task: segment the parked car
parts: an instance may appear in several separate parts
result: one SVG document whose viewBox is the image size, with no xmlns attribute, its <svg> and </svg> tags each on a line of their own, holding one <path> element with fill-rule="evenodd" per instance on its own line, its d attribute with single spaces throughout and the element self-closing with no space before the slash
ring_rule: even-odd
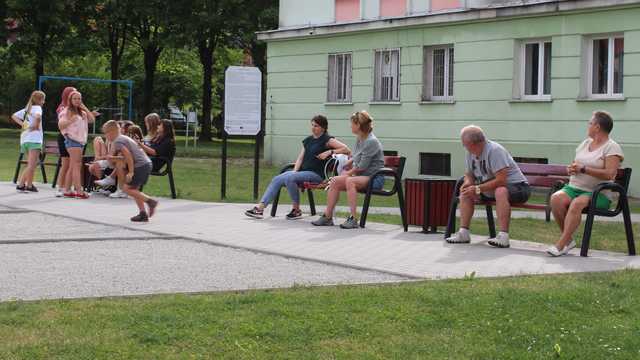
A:
<svg viewBox="0 0 640 360">
<path fill-rule="evenodd" d="M 169 106 L 167 111 L 168 119 L 172 121 L 174 125 L 174 128 L 179 129 L 185 129 L 186 127 L 187 119 L 185 115 L 180 111 L 180 109 L 174 106 Z"/>
</svg>

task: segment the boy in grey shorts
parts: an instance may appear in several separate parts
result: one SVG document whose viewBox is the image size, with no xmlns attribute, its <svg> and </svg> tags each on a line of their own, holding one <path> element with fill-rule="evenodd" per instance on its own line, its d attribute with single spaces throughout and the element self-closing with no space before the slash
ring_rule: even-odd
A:
<svg viewBox="0 0 640 360">
<path fill-rule="evenodd" d="M 115 160 L 117 164 L 117 169 L 125 180 L 123 190 L 135 200 L 139 210 L 139 214 L 130 219 L 134 222 L 146 222 L 154 215 L 158 202 L 140 191 L 139 188 L 146 184 L 152 169 L 152 163 L 146 154 L 133 139 L 120 134 L 119 127 L 116 121 L 112 120 L 105 123 L 102 128 L 106 138 L 111 142 L 115 153 L 122 155 L 120 156 L 110 156 L 109 160 Z"/>
</svg>

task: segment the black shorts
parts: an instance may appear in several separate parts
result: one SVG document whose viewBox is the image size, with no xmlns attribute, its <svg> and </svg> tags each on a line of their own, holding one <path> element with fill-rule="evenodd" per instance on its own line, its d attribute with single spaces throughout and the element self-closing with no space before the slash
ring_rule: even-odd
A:
<svg viewBox="0 0 640 360">
<path fill-rule="evenodd" d="M 143 186 L 147 183 L 149 177 L 152 169 L 152 163 L 147 164 L 139 167 L 134 168 L 134 174 L 132 180 L 127 185 L 134 188 L 139 188 Z"/>
<path fill-rule="evenodd" d="M 57 141 L 60 157 L 69 157 L 69 154 L 66 148 L 65 143 L 65 137 L 60 133 L 58 133 Z"/>
<path fill-rule="evenodd" d="M 529 184 L 524 182 L 519 183 L 515 183 L 506 185 L 509 195 L 509 202 L 512 204 L 516 204 L 525 203 L 529 198 L 531 194 L 531 188 Z M 482 194 L 481 197 L 483 201 L 495 201 L 496 198 Z"/>
</svg>

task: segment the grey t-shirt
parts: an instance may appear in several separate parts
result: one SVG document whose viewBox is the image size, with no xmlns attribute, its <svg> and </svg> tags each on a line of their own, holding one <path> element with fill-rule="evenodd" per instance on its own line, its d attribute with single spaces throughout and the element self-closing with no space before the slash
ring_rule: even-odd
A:
<svg viewBox="0 0 640 360">
<path fill-rule="evenodd" d="M 358 140 L 355 146 L 353 156 L 353 166 L 358 169 L 364 169 L 364 172 L 357 175 L 364 176 L 371 176 L 380 169 L 384 167 L 384 157 L 382 145 L 374 134 L 370 133 L 366 139 L 362 141 Z"/>
<path fill-rule="evenodd" d="M 466 157 L 466 173 L 473 173 L 477 184 L 486 182 L 495 178 L 495 173 L 507 167 L 507 183 L 510 184 L 528 182 L 520 170 L 510 153 L 501 145 L 493 141 L 487 140 L 482 153 L 479 157 L 467 152 Z"/>
<path fill-rule="evenodd" d="M 125 146 L 132 155 L 134 162 L 134 168 L 137 168 L 151 164 L 151 160 L 135 141 L 129 137 L 124 135 L 119 135 L 112 143 L 113 148 L 116 152 L 120 152 Z"/>
</svg>

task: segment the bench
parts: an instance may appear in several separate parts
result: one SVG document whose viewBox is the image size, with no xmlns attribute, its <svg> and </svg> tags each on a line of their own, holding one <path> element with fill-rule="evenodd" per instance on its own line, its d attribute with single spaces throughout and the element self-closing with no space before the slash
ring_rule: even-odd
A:
<svg viewBox="0 0 640 360">
<path fill-rule="evenodd" d="M 394 181 L 393 187 L 389 190 L 381 189 L 376 191 L 372 187 L 372 182 L 369 182 L 369 186 L 364 190 L 358 192 L 365 195 L 360 222 L 360 227 L 364 228 L 366 224 L 366 220 L 372 195 L 385 196 L 391 196 L 398 195 L 399 202 L 404 231 L 408 231 L 408 223 L 406 219 L 404 205 L 404 198 L 401 179 L 403 174 L 406 158 L 397 156 L 384 156 L 385 167 L 372 176 L 372 178 L 381 174 L 387 178 L 392 178 Z M 315 201 L 313 194 L 313 190 L 318 189 L 323 189 L 327 183 L 322 183 L 318 184 L 305 182 L 297 185 L 302 192 L 307 192 L 309 200 L 310 211 L 312 216 L 316 215 Z M 276 195 L 273 202 L 271 212 L 271 216 L 275 218 L 280 196 L 280 189 Z M 280 174 L 294 169 L 294 164 L 289 164 L 280 170 Z M 335 174 L 337 163 L 333 163 L 330 167 L 329 173 Z"/>
<path fill-rule="evenodd" d="M 59 150 L 58 146 L 57 141 L 46 141 L 41 152 L 39 161 L 39 165 L 43 179 L 43 183 L 47 183 L 47 178 L 45 168 L 45 166 L 56 166 L 56 174 L 54 178 L 53 184 L 55 188 L 55 184 L 60 166 L 59 154 Z M 27 160 L 24 160 L 24 155 L 21 151 L 18 158 L 14 175 L 13 179 L 13 183 L 17 183 L 20 170 L 22 164 L 27 164 Z M 47 155 L 51 155 L 58 156 L 58 162 L 47 162 Z"/>
<path fill-rule="evenodd" d="M 595 216 L 615 217 L 621 213 L 623 214 L 624 224 L 628 245 L 629 255 L 635 255 L 635 248 L 627 196 L 628 187 L 630 182 L 631 168 L 618 169 L 615 182 L 604 182 L 597 186 L 592 195 L 591 205 L 582 212 L 587 214 L 581 246 L 581 256 L 587 256 L 593 223 Z M 545 211 L 547 222 L 550 218 L 550 198 L 553 193 L 561 188 L 568 182 L 569 177 L 567 173 L 566 165 L 557 165 L 518 163 L 518 165 L 532 187 L 547 188 L 546 204 L 531 204 L 527 203 L 511 204 L 512 208 L 520 208 Z M 465 177 L 460 177 L 455 186 L 450 208 L 447 228 L 445 234 L 445 239 L 455 232 L 456 224 L 456 214 L 460 190 Z M 611 190 L 619 195 L 617 206 L 614 210 L 595 209 L 595 200 L 600 192 L 605 190 Z M 485 207 L 490 237 L 496 237 L 495 224 L 492 208 L 496 202 L 479 200 L 475 203 Z"/>
<path fill-rule="evenodd" d="M 150 175 L 153 176 L 168 176 L 168 178 L 172 199 L 176 199 L 177 197 L 172 167 L 173 158 L 162 157 L 156 156 L 148 156 L 152 160 L 156 159 L 164 162 L 164 166 L 155 171 L 152 171 Z M 141 192 L 143 190 L 143 186 L 140 189 Z"/>
</svg>

